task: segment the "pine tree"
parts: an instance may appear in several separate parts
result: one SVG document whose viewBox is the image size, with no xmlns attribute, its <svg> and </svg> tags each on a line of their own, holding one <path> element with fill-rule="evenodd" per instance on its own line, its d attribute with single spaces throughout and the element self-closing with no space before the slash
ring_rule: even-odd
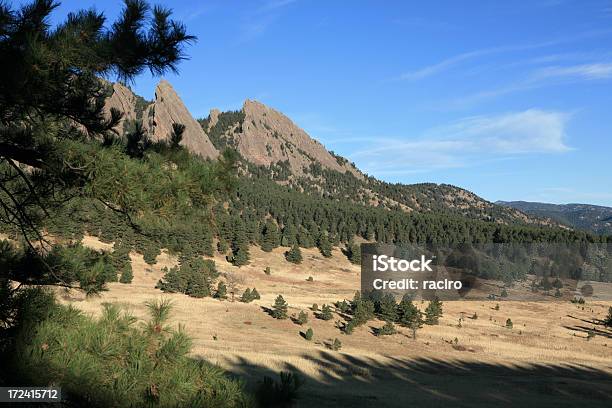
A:
<svg viewBox="0 0 612 408">
<path fill-rule="evenodd" d="M 327 233 L 321 233 L 317 242 L 317 246 L 321 253 L 324 257 L 331 257 L 332 255 L 332 247 L 328 237 Z"/>
<path fill-rule="evenodd" d="M 329 306 L 325 304 L 322 307 L 321 312 L 318 316 L 320 319 L 325 320 L 329 320 L 333 318 L 332 312 L 330 306 Z"/>
<path fill-rule="evenodd" d="M 397 312 L 397 304 L 394 297 L 390 293 L 386 293 L 376 304 L 376 311 L 380 318 L 383 320 L 392 322 L 397 320 L 398 317 Z"/>
<path fill-rule="evenodd" d="M 358 244 L 349 244 L 348 247 L 348 257 L 350 262 L 357 265 L 361 264 L 361 246 Z"/>
<path fill-rule="evenodd" d="M 377 336 L 392 335 L 397 333 L 397 331 L 393 323 L 389 321 L 386 321 L 384 325 L 379 329 L 375 332 Z"/>
<path fill-rule="evenodd" d="M 272 311 L 271 313 L 274 318 L 279 319 L 285 319 L 288 317 L 287 312 L 288 308 L 288 304 L 287 303 L 282 296 L 283 295 L 278 295 L 273 306 L 272 307 Z"/>
<path fill-rule="evenodd" d="M 308 322 L 308 315 L 306 312 L 302 311 L 300 311 L 296 320 L 296 322 L 300 325 L 302 325 Z"/>
<path fill-rule="evenodd" d="M 180 148 L 180 144 L 183 138 L 183 134 L 185 130 L 185 125 L 184 125 L 180 123 L 173 123 L 172 126 L 172 131 L 169 139 L 170 141 L 170 147 L 175 150 L 177 150 Z"/>
<path fill-rule="evenodd" d="M 290 247 L 298 243 L 297 236 L 297 230 L 293 224 L 287 224 L 283 229 L 281 243 L 282 246 L 286 247 Z"/>
<path fill-rule="evenodd" d="M 308 328 L 304 334 L 304 338 L 309 341 L 312 340 L 314 334 L 312 328 Z"/>
<path fill-rule="evenodd" d="M 119 282 L 122 283 L 127 284 L 131 283 L 133 279 L 133 275 L 132 268 L 130 263 L 128 263 L 122 268 Z"/>
<path fill-rule="evenodd" d="M 603 322 L 605 326 L 612 327 L 612 306 L 610 306 L 608 310 L 608 314 L 606 317 Z"/>
<path fill-rule="evenodd" d="M 285 256 L 286 260 L 292 263 L 299 264 L 302 262 L 302 257 L 301 252 L 299 247 L 296 244 L 292 246 L 290 250 L 285 253 Z"/>
<path fill-rule="evenodd" d="M 266 252 L 270 252 L 273 249 L 279 246 L 280 242 L 278 234 L 278 229 L 276 223 L 270 220 L 267 220 L 266 224 L 262 233 L 262 240 L 261 249 Z"/>
<path fill-rule="evenodd" d="M 248 303 L 252 301 L 254 299 L 251 292 L 250 288 L 247 288 L 243 293 L 240 299 L 242 301 L 240 302 Z"/>
<path fill-rule="evenodd" d="M 261 298 L 259 293 L 256 288 L 253 288 L 251 292 L 251 296 L 252 296 L 254 300 L 260 300 Z"/>
<path fill-rule="evenodd" d="M 422 318 L 421 313 L 411 300 L 407 299 L 402 299 L 397 308 L 397 313 L 398 317 L 397 322 L 402 326 L 411 328 L 416 325 L 417 329 L 422 326 Z"/>
<path fill-rule="evenodd" d="M 249 251 L 249 243 L 247 239 L 246 234 L 244 223 L 239 217 L 236 217 L 234 221 L 234 233 L 232 242 L 231 246 L 232 250 L 232 254 L 229 260 L 234 265 L 239 267 L 248 264 L 250 256 Z"/>
<path fill-rule="evenodd" d="M 439 320 L 443 313 L 442 308 L 442 302 L 436 297 L 430 301 L 425 311 L 425 323 L 429 325 L 434 325 L 438 324 Z"/>
<path fill-rule="evenodd" d="M 215 298 L 220 299 L 222 300 L 227 299 L 227 288 L 224 282 L 220 281 L 218 284 L 217 290 L 215 294 Z"/>
</svg>

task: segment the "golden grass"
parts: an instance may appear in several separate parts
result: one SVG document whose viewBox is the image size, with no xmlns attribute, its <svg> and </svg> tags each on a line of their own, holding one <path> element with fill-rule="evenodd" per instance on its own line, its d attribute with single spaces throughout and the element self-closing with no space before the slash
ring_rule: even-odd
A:
<svg viewBox="0 0 612 408">
<path fill-rule="evenodd" d="M 585 332 L 574 328 L 594 325 L 585 322 L 605 316 L 611 302 L 589 302 L 585 305 L 572 304 L 568 301 L 530 302 L 449 301 L 444 303 L 444 315 L 437 326 L 426 326 L 417 332 L 417 340 L 411 339 L 409 330 L 400 328 L 398 334 L 381 338 L 373 336 L 370 326 L 381 326 L 382 322 L 375 321 L 358 328 L 349 336 L 344 335 L 333 325 L 338 316 L 329 321 L 316 320 L 309 308 L 314 303 L 322 304 L 350 298 L 359 287 L 359 267 L 349 263 L 339 250 L 334 250 L 333 258 L 323 258 L 316 249 L 303 250 L 304 262 L 300 265 L 290 264 L 283 259 L 284 249 L 278 248 L 269 254 L 252 247 L 252 264 L 239 268 L 230 265 L 220 255 L 214 258 L 219 270 L 241 276 L 244 282 L 239 286 L 237 298 L 246 287 L 256 287 L 261 294 L 261 300 L 246 304 L 209 298 L 197 299 L 178 294 L 164 294 L 153 288 L 162 275 L 161 267 L 174 265 L 177 260 L 164 252 L 153 267 L 146 266 L 140 254 L 131 253 L 135 281 L 129 285 L 111 283 L 108 291 L 96 297 L 84 298 L 80 294 L 64 293 L 64 299 L 90 314 L 99 314 L 103 302 L 121 303 L 142 318 L 145 314 L 144 301 L 165 296 L 174 302 L 173 322 L 183 324 L 194 340 L 193 355 L 202 357 L 234 372 L 277 372 L 282 369 L 294 368 L 314 380 L 328 383 L 348 375 L 352 378 L 368 377 L 372 367 L 392 366 L 393 361 L 431 359 L 451 362 L 457 360 L 507 367 L 536 364 L 572 364 L 597 368 L 612 374 L 612 338 L 598 335 L 587 341 Z M 262 306 L 269 307 L 278 294 L 282 294 L 290 305 L 289 314 L 297 314 L 301 309 L 309 312 L 309 322 L 301 328 L 290 320 L 275 320 L 263 312 Z M 343 344 L 341 352 L 331 352 L 325 346 L 337 337 Z M 298 334 L 310 326 L 314 332 L 313 341 L 307 341 Z M 408 377 L 399 369 L 395 376 L 405 382 Z M 85 243 L 96 248 L 96 239 L 89 237 Z M 513 329 L 506 329 L 506 318 L 512 318 Z M 329 364 L 328 353 L 333 354 L 338 361 Z M 431 388 L 432 397 L 445 399 Z M 266 266 L 271 268 L 271 276 L 263 273 Z M 365 369 L 354 361 L 368 362 Z M 494 310 L 495 303 L 499 303 L 501 310 Z M 425 304 L 417 301 L 418 306 L 423 309 Z M 351 397 L 342 391 L 343 398 Z M 313 276 L 313 283 L 305 280 Z M 478 319 L 470 319 L 475 312 Z M 463 317 L 460 328 L 457 322 Z"/>
</svg>

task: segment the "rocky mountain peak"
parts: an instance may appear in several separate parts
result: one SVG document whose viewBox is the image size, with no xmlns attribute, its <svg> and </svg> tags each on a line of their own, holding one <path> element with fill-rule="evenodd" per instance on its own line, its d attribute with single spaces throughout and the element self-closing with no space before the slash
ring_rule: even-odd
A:
<svg viewBox="0 0 612 408">
<path fill-rule="evenodd" d="M 247 99 L 244 103 L 242 110 L 244 117 L 242 125 L 242 131 L 234 136 L 235 146 L 243 157 L 256 164 L 265 165 L 288 161 L 292 174 L 301 176 L 311 164 L 318 164 L 326 168 L 342 172 L 349 171 L 358 177 L 362 177 L 361 173 L 344 159 L 333 155 L 319 142 L 310 136 L 285 115 L 257 101 Z"/>
<path fill-rule="evenodd" d="M 179 122 L 185 126 L 185 130 L 183 134 L 182 145 L 192 152 L 206 158 L 216 158 L 219 154 L 200 125 L 193 117 L 169 82 L 165 80 L 161 80 L 158 84 L 155 91 L 155 101 L 148 107 L 143 115 L 143 123 L 154 141 L 164 140 L 168 140 L 172 132 L 172 125 Z"/>
</svg>

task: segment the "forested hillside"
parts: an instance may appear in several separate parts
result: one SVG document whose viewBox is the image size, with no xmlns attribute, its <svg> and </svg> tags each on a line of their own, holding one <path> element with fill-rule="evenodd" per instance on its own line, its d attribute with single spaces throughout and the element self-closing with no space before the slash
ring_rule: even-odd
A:
<svg viewBox="0 0 612 408">
<path fill-rule="evenodd" d="M 557 222 L 574 228 L 593 232 L 597 234 L 612 234 L 612 208 L 608 207 L 585 204 L 569 204 L 561 205 L 545 203 L 517 201 L 507 202 L 499 201 L 497 204 L 516 209 L 531 215 L 543 218 L 549 218 Z"/>
</svg>

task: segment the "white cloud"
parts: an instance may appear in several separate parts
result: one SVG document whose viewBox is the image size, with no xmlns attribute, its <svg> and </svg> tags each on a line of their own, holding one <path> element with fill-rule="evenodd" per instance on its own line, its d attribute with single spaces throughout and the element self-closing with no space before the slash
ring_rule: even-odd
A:
<svg viewBox="0 0 612 408">
<path fill-rule="evenodd" d="M 374 174 L 397 174 L 421 172 L 478 165 L 492 160 L 500 160 L 519 155 L 532 154 L 558 154 L 572 150 L 566 143 L 565 127 L 570 115 L 564 113 L 531 109 L 524 111 L 497 115 L 468 117 L 447 125 L 433 128 L 423 133 L 419 138 L 411 140 L 401 139 L 378 138 L 369 146 L 348 156 L 368 172 Z"/>
<path fill-rule="evenodd" d="M 586 64 L 570 66 L 554 66 L 542 68 L 535 73 L 535 78 L 539 79 L 558 78 L 564 78 L 585 79 L 589 80 L 594 79 L 604 79 L 612 77 L 612 63 L 594 63 L 590 64 Z"/>
<path fill-rule="evenodd" d="M 448 70 L 462 62 L 486 56 L 513 52 L 534 50 L 582 40 L 603 35 L 610 34 L 611 30 L 596 30 L 592 31 L 588 31 L 575 35 L 537 43 L 513 45 L 490 47 L 463 53 L 447 58 L 437 63 L 429 65 L 419 69 L 403 73 L 396 79 L 413 81 L 424 79 Z"/>
</svg>

